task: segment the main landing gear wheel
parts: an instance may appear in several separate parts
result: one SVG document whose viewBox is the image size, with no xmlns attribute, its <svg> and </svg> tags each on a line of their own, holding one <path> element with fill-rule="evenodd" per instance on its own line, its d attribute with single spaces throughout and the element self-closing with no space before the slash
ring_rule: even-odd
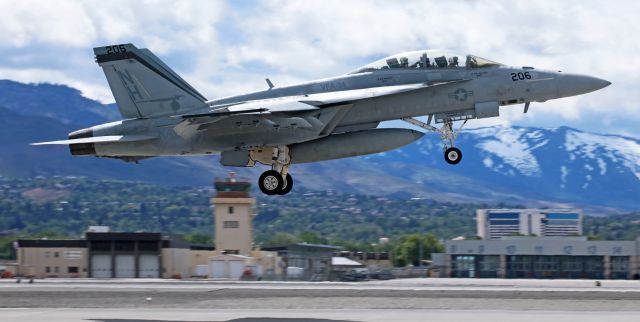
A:
<svg viewBox="0 0 640 322">
<path fill-rule="evenodd" d="M 286 195 L 292 190 L 293 186 L 293 180 L 291 175 L 287 173 L 286 178 L 287 179 L 283 179 L 281 174 L 274 170 L 268 170 L 261 175 L 258 182 L 260 189 L 264 194 L 269 195 Z"/>
<path fill-rule="evenodd" d="M 462 157 L 462 153 L 461 152 L 458 148 L 454 147 L 449 147 L 451 148 L 446 149 L 445 154 L 444 152 L 445 161 L 450 164 L 453 165 L 457 164 L 461 161 Z"/>
<path fill-rule="evenodd" d="M 292 190 L 293 186 L 293 181 L 292 176 L 288 173 L 287 172 L 286 179 L 285 181 L 284 179 L 284 187 L 278 192 L 276 193 L 279 195 L 285 195 L 289 193 Z"/>
<path fill-rule="evenodd" d="M 282 177 L 280 173 L 274 170 L 268 170 L 263 173 L 260 177 L 258 183 L 260 189 L 264 194 L 269 195 L 273 195 L 277 194 L 285 188 L 285 182 Z"/>
</svg>

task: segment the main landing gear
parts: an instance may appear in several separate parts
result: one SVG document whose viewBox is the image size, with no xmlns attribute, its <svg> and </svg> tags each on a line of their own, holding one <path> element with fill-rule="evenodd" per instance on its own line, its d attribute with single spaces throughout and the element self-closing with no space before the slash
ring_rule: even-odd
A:
<svg viewBox="0 0 640 322">
<path fill-rule="evenodd" d="M 285 195 L 291 191 L 293 187 L 293 180 L 291 175 L 288 173 L 286 173 L 285 180 L 281 174 L 274 170 L 268 170 L 263 173 L 260 177 L 258 183 L 261 190 L 264 194 L 271 195 Z"/>
<path fill-rule="evenodd" d="M 445 143 L 443 146 L 445 160 L 448 164 L 455 165 L 459 163 L 462 159 L 462 151 L 454 146 L 454 142 L 460 130 L 466 124 L 467 120 L 465 120 L 458 130 L 453 130 L 453 121 L 449 119 L 444 121 L 443 126 L 439 129 L 429 124 L 431 120 L 431 116 L 429 116 L 429 122 L 427 123 L 422 122 L 413 118 L 403 118 L 402 120 L 411 124 L 433 132 L 439 133 L 442 140 L 450 144 Z"/>
<path fill-rule="evenodd" d="M 293 181 L 292 177 L 288 172 L 288 168 L 290 163 L 289 152 L 288 148 L 285 145 L 274 149 L 272 160 L 272 169 L 264 172 L 260 177 L 258 183 L 260 190 L 267 195 L 285 195 L 291 191 L 293 187 Z"/>
</svg>

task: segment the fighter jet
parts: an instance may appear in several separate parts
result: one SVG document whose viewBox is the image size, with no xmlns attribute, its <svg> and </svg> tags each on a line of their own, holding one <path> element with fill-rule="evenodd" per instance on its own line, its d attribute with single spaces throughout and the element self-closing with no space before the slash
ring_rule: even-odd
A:
<svg viewBox="0 0 640 322">
<path fill-rule="evenodd" d="M 443 142 L 444 160 L 453 166 L 462 160 L 462 151 L 455 146 L 455 139 L 463 125 L 469 120 L 499 116 L 500 106 L 523 104 L 526 114 L 531 103 L 584 94 L 607 87 L 611 82 L 595 77 L 526 67 L 509 66 L 470 54 L 438 50 L 422 50 L 406 52 L 384 58 L 339 76 L 286 86 L 277 86 L 267 78 L 265 90 L 241 95 L 209 100 L 185 81 L 148 49 L 138 49 L 132 43 L 94 48 L 96 62 L 102 67 L 123 119 L 119 121 L 95 126 L 70 133 L 67 140 L 38 143 L 34 145 L 53 144 L 67 144 L 72 155 L 106 157 L 136 162 L 149 157 L 219 154 L 222 166 L 251 167 L 258 163 L 272 167 L 258 179 L 259 188 L 267 195 L 284 195 L 291 191 L 294 181 L 288 169 L 294 164 L 305 163 L 378 153 L 400 147 L 420 139 L 424 132 L 402 128 L 378 128 L 381 121 L 402 120 L 428 132 L 438 133 Z M 415 117 L 427 117 L 426 123 Z"/>
</svg>

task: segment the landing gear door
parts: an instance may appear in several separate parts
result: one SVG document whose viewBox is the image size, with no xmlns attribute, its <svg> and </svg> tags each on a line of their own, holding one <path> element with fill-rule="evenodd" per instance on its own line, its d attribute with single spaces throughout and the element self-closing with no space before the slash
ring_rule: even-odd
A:
<svg viewBox="0 0 640 322">
<path fill-rule="evenodd" d="M 487 102 L 479 102 L 475 103 L 475 114 L 478 119 L 491 117 L 495 117 L 499 116 L 499 105 L 498 101 L 491 101 Z"/>
<path fill-rule="evenodd" d="M 255 161 L 250 158 L 249 151 L 245 150 L 240 150 L 236 151 L 225 151 L 221 153 L 220 163 L 224 166 L 247 167 L 251 167 L 255 165 Z"/>
</svg>

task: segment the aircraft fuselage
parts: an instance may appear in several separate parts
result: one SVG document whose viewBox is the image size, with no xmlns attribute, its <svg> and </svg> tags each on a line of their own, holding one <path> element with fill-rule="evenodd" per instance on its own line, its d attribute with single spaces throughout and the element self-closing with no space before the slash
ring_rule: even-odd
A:
<svg viewBox="0 0 640 322">
<path fill-rule="evenodd" d="M 456 134 L 452 122 L 499 116 L 500 107 L 524 103 L 525 114 L 531 103 L 583 94 L 609 86 L 609 81 L 589 76 L 525 67 L 510 67 L 476 56 L 444 51 L 428 50 L 402 53 L 373 62 L 345 75 L 286 86 L 275 86 L 267 79 L 268 89 L 260 91 L 208 101 L 147 49 L 139 49 L 130 44 L 94 48 L 96 60 L 103 69 L 124 120 L 100 125 L 70 133 L 69 140 L 46 142 L 39 144 L 68 144 L 73 155 L 92 155 L 134 161 L 155 156 L 221 154 L 220 162 L 226 166 L 253 166 L 257 162 L 273 166 L 260 178 L 260 187 L 266 194 L 287 194 L 293 183 L 287 169 L 291 164 L 333 159 L 382 152 L 408 144 L 422 137 L 422 132 L 406 129 L 382 129 L 377 127 L 383 121 L 402 120 L 427 131 L 438 132 L 444 141 L 445 160 L 452 165 L 461 161 L 462 153 L 454 144 Z M 428 116 L 427 123 L 413 118 Z"/>
</svg>

